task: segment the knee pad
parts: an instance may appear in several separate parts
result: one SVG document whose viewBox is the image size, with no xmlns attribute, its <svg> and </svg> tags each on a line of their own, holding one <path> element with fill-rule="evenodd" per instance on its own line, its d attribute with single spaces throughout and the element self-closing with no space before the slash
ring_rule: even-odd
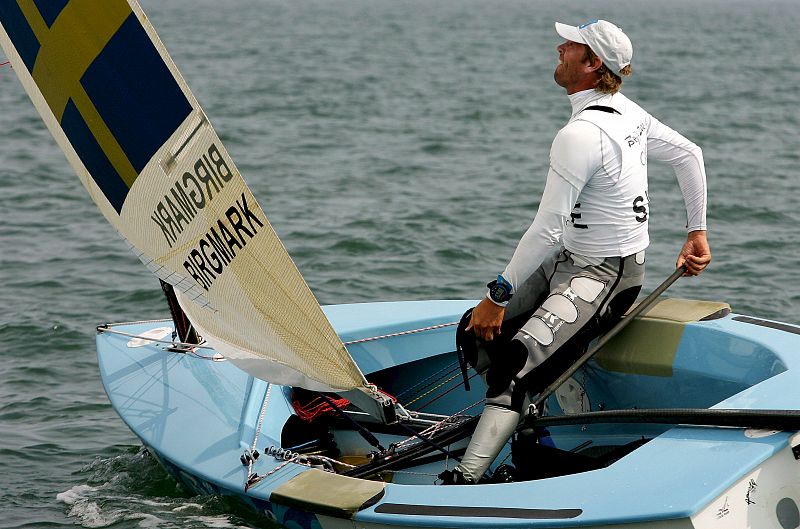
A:
<svg viewBox="0 0 800 529">
<path fill-rule="evenodd" d="M 641 285 L 626 289 L 620 292 L 609 302 L 608 309 L 601 319 L 601 331 L 605 332 L 611 328 L 615 323 L 621 319 L 628 310 L 634 304 L 641 289 Z"/>
<path fill-rule="evenodd" d="M 504 395 L 503 401 L 507 401 L 503 405 L 517 411 L 521 408 L 522 399 L 514 405 L 513 395 L 518 391 L 516 384 L 517 376 L 525 366 L 528 356 L 527 348 L 518 340 L 514 339 L 509 342 L 501 354 L 492 355 L 492 362 L 487 374 L 487 399 L 496 399 Z M 524 399 L 524 389 L 522 394 Z"/>
</svg>

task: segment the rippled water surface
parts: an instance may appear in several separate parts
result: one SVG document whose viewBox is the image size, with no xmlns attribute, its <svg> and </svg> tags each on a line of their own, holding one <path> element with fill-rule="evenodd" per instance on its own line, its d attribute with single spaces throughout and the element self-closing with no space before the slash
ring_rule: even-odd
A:
<svg viewBox="0 0 800 529">
<path fill-rule="evenodd" d="M 800 323 L 798 212 L 800 141 L 797 36 L 800 13 L 794 0 L 609 1 L 556 3 L 537 0 L 317 0 L 275 1 L 145 0 L 145 10 L 321 303 L 381 300 L 479 297 L 486 281 L 501 270 L 535 212 L 546 174 L 550 141 L 569 116 L 567 97 L 551 80 L 557 57 L 553 20 L 576 23 L 606 17 L 624 27 L 635 44 L 634 73 L 624 92 L 703 147 L 709 176 L 709 235 L 716 260 L 703 278 L 680 280 L 670 295 L 728 301 L 739 312 Z M 12 70 L 0 67 L 0 338 L 4 345 L 0 379 L 0 527 L 252 527 L 258 520 L 217 498 L 187 496 L 151 460 L 109 406 L 99 380 L 94 349 L 94 326 L 103 322 L 166 316 L 160 289 L 96 209 L 39 119 Z M 647 290 L 668 276 L 682 241 L 685 216 L 679 191 L 669 166 L 651 165 L 652 215 Z"/>
</svg>

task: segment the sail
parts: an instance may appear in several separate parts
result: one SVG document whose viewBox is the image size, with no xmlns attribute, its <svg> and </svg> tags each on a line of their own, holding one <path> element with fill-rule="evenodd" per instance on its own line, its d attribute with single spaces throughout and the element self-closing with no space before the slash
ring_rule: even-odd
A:
<svg viewBox="0 0 800 529">
<path fill-rule="evenodd" d="M 223 355 L 254 376 L 275 383 L 317 390 L 344 390 L 364 387 L 367 383 L 321 309 L 154 30 L 136 0 L 3 0 L 0 4 L 0 44 L 42 118 L 100 210 L 153 273 L 176 288 L 181 305 L 200 334 Z"/>
</svg>

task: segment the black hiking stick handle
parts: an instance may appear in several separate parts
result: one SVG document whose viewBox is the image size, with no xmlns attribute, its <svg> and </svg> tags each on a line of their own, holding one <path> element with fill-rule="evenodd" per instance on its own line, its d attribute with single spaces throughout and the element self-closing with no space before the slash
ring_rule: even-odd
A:
<svg viewBox="0 0 800 529">
<path fill-rule="evenodd" d="M 702 426 L 753 428 L 772 430 L 795 431 L 800 430 L 800 410 L 774 409 L 722 409 L 668 408 L 666 409 L 633 409 L 598 411 L 567 415 L 549 416 L 534 419 L 535 426 L 545 427 L 569 425 L 604 424 L 624 423 L 641 424 L 645 423 Z"/>
<path fill-rule="evenodd" d="M 531 409 L 540 409 L 541 404 L 566 381 L 581 367 L 587 362 L 607 343 L 644 311 L 650 307 L 664 291 L 685 273 L 685 267 L 681 266 L 674 271 L 669 277 L 619 321 L 611 329 L 601 336 L 595 345 L 586 352 L 566 371 L 555 381 L 542 391 L 539 396 L 533 404 Z"/>
</svg>

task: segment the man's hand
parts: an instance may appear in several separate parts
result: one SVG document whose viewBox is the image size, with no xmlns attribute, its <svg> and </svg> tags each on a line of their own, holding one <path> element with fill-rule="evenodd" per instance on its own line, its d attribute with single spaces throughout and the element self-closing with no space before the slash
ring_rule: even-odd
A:
<svg viewBox="0 0 800 529">
<path fill-rule="evenodd" d="M 708 265 L 711 261 L 711 253 L 709 245 L 707 241 L 705 230 L 697 230 L 689 233 L 686 241 L 677 259 L 676 267 L 686 266 L 686 271 L 685 276 L 695 276 L 700 274 Z"/>
<path fill-rule="evenodd" d="M 496 304 L 487 298 L 484 298 L 473 310 L 470 322 L 466 330 L 474 329 L 475 336 L 485 341 L 492 341 L 496 335 L 500 334 L 504 316 L 505 308 Z"/>
</svg>

